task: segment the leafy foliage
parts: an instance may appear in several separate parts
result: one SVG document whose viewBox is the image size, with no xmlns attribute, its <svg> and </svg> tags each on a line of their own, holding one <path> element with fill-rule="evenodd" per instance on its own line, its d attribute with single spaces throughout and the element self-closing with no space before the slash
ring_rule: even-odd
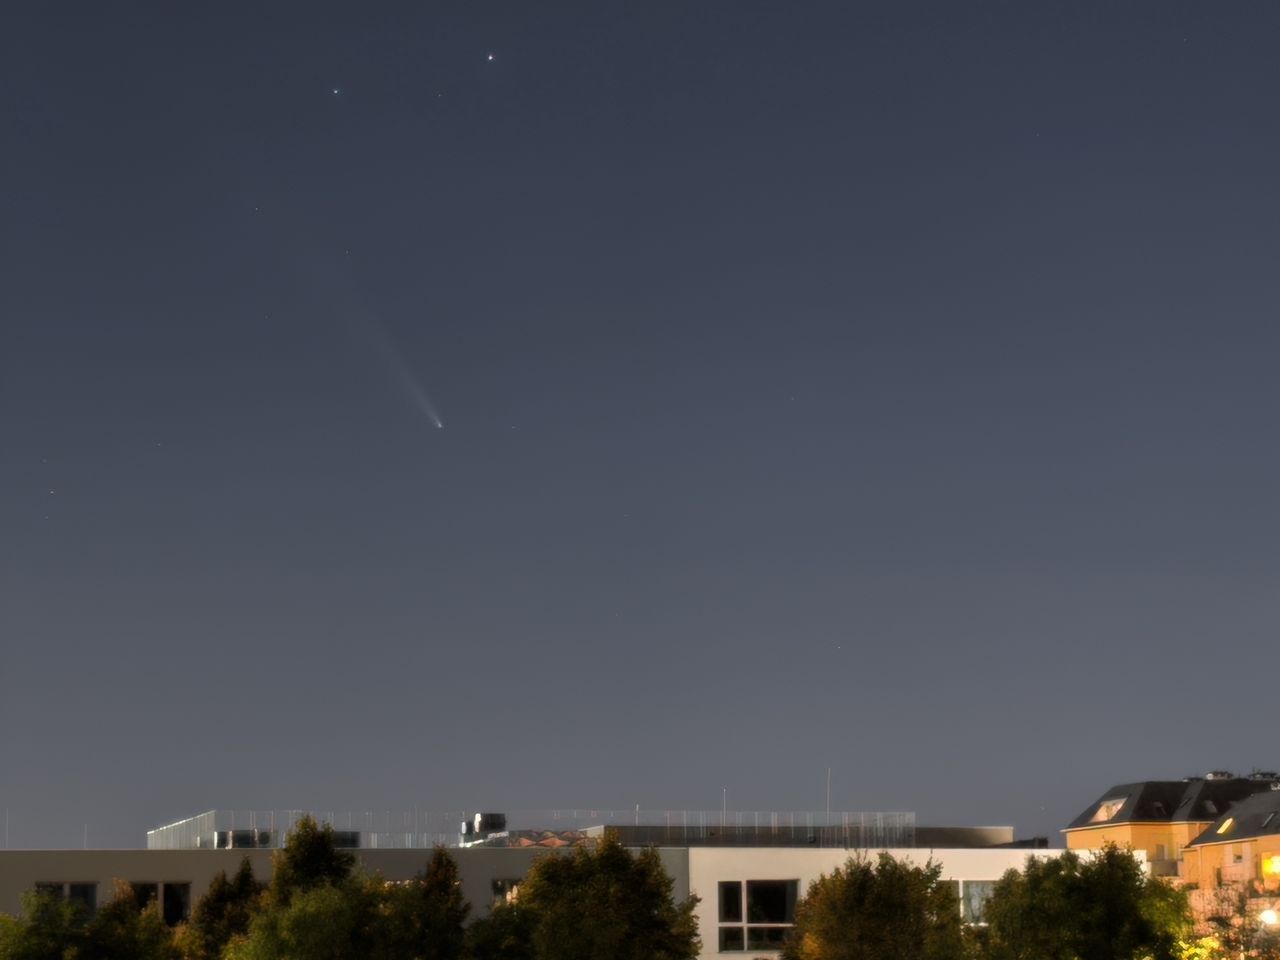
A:
<svg viewBox="0 0 1280 960">
<path fill-rule="evenodd" d="M 276 860 L 276 870 L 285 872 L 273 878 L 269 897 L 249 902 L 258 908 L 245 932 L 231 937 L 222 957 L 226 960 L 338 960 L 357 957 L 363 960 L 461 960 L 465 937 L 464 925 L 470 909 L 462 897 L 457 865 L 443 848 L 436 849 L 422 874 L 407 883 L 392 883 L 354 871 L 354 858 L 334 848 L 331 835 L 312 821 L 301 821 Z"/>
<path fill-rule="evenodd" d="M 667 874 L 655 849 L 634 855 L 608 836 L 594 849 L 579 849 L 570 856 L 551 856 L 537 861 L 520 887 L 516 912 L 501 915 L 513 932 L 526 931 L 532 956 L 540 960 L 690 960 L 698 955 L 699 941 L 694 913 L 696 897 L 677 905 L 673 898 L 673 881 Z M 520 957 L 516 943 L 503 957 Z"/>
<path fill-rule="evenodd" d="M 224 948 L 234 937 L 246 934 L 267 885 L 256 881 L 249 859 L 244 857 L 234 877 L 228 878 L 225 871 L 220 871 L 214 878 L 208 890 L 195 906 L 188 923 L 179 935 L 179 945 L 184 956 L 190 960 L 219 960 Z"/>
<path fill-rule="evenodd" d="M 987 951 L 990 960 L 1177 960 L 1181 940 L 1189 933 L 1192 921 L 1184 893 L 1147 874 L 1130 852 L 1110 846 L 1086 860 L 1071 852 L 1046 860 L 1029 859 L 1023 872 L 1011 871 L 997 884 L 985 911 L 989 936 Z"/>
<path fill-rule="evenodd" d="M 383 891 L 380 921 L 385 939 L 400 952 L 395 955 L 416 960 L 457 960 L 462 956 L 465 938 L 465 923 L 471 908 L 461 895 L 461 884 L 456 862 L 443 848 L 437 847 L 424 871 L 411 883 L 390 885 Z"/>
<path fill-rule="evenodd" d="M 376 916 L 376 901 L 372 886 L 359 880 L 348 879 L 339 885 L 324 884 L 305 889 L 295 889 L 287 904 L 272 904 L 255 917 L 247 935 L 233 939 L 223 955 L 228 960 L 343 960 L 372 957 L 373 923 Z"/>
<path fill-rule="evenodd" d="M 59 960 L 76 956 L 83 944 L 85 916 L 81 906 L 64 901 L 61 896 L 32 892 L 23 897 L 22 917 L 0 916 L 0 960 Z"/>
<path fill-rule="evenodd" d="M 142 909 L 133 890 L 128 883 L 118 882 L 112 899 L 100 908 L 85 928 L 83 944 L 76 956 L 78 960 L 177 960 L 178 954 L 172 930 L 163 922 L 158 904 L 154 902 Z"/>
<path fill-rule="evenodd" d="M 941 867 L 931 862 L 920 868 L 882 853 L 875 862 L 851 858 L 846 865 L 813 882 L 796 910 L 796 921 L 784 944 L 781 960 L 962 960 L 966 952 L 955 891 L 940 880 Z"/>
<path fill-rule="evenodd" d="M 312 816 L 308 815 L 300 819 L 289 832 L 283 848 L 275 853 L 270 891 L 274 903 L 286 905 L 295 893 L 313 890 L 325 885 L 339 885 L 350 877 L 355 865 L 355 855 L 336 847 L 333 827 L 328 824 L 320 826 Z"/>
<path fill-rule="evenodd" d="M 532 914 L 516 905 L 500 904 L 493 909 L 489 916 L 481 918 L 472 923 L 467 930 L 465 956 L 471 960 L 533 960 L 532 943 L 533 928 Z"/>
</svg>

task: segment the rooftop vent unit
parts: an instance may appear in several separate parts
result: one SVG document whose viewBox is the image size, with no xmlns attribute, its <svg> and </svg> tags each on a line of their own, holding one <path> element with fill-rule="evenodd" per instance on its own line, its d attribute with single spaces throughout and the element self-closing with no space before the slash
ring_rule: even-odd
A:
<svg viewBox="0 0 1280 960">
<path fill-rule="evenodd" d="M 1276 771 L 1256 770 L 1249 775 L 1249 779 L 1256 780 L 1275 781 L 1280 779 L 1280 775 Z"/>
<path fill-rule="evenodd" d="M 483 834 L 502 831 L 506 829 L 507 821 L 505 814 L 499 813 L 477 813 L 474 817 L 474 833 Z"/>
<path fill-rule="evenodd" d="M 1207 780 L 1223 780 L 1234 779 L 1235 775 L 1231 771 L 1221 770 L 1217 770 L 1209 773 L 1206 777 Z"/>
</svg>

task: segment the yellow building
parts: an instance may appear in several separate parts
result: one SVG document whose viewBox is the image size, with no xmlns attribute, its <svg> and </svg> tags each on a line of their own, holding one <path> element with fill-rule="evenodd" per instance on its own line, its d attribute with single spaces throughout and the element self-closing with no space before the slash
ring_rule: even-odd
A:
<svg viewBox="0 0 1280 960">
<path fill-rule="evenodd" d="M 1109 843 L 1145 853 L 1154 875 L 1172 878 L 1180 877 L 1179 865 L 1185 850 L 1213 824 L 1241 802 L 1261 792 L 1270 792 L 1276 780 L 1275 774 L 1255 774 L 1244 778 L 1225 773 L 1215 773 L 1203 778 L 1196 777 L 1172 781 L 1147 781 L 1114 786 L 1082 812 L 1064 831 L 1067 849 L 1097 849 Z"/>
<path fill-rule="evenodd" d="M 1213 822 L 1185 847 L 1179 877 L 1190 890 L 1192 905 L 1202 917 L 1233 910 L 1241 892 L 1245 892 L 1257 914 L 1274 909 L 1280 899 L 1280 784 L 1273 784 L 1271 788 L 1244 799 Z"/>
</svg>

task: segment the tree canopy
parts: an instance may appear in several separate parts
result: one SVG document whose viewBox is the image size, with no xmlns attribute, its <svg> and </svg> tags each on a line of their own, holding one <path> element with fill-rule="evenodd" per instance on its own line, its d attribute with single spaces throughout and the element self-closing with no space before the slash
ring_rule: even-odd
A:
<svg viewBox="0 0 1280 960">
<path fill-rule="evenodd" d="M 470 941 L 477 960 L 600 960 L 691 960 L 698 955 L 699 943 L 694 912 L 696 897 L 676 904 L 673 894 L 674 885 L 655 850 L 633 854 L 608 836 L 593 849 L 582 848 L 569 855 L 553 855 L 537 860 L 519 889 L 515 905 L 498 908 L 490 919 L 477 923 Z"/>
<path fill-rule="evenodd" d="M 285 905 L 295 893 L 315 889 L 321 886 L 340 884 L 352 875 L 355 865 L 354 854 L 336 847 L 334 828 L 329 824 L 320 825 L 312 816 L 308 815 L 297 821 L 287 835 L 284 846 L 274 854 L 273 872 L 270 890 L 273 901 Z"/>
<path fill-rule="evenodd" d="M 781 960 L 962 960 L 965 948 L 955 889 L 941 881 L 941 867 L 931 862 L 918 867 L 883 853 L 874 861 L 852 858 L 843 866 L 811 883 L 802 901 L 797 905 L 795 923 L 784 943 Z"/>
<path fill-rule="evenodd" d="M 1185 894 L 1157 878 L 1148 876 L 1131 852 L 1109 846 L 1095 855 L 1082 857 L 1070 851 L 1049 859 L 1030 858 L 1023 871 L 1011 871 L 998 882 L 985 908 L 989 960 L 1174 960 L 1179 954 L 1179 943 L 1191 930 L 1191 919 Z"/>
<path fill-rule="evenodd" d="M 0 914 L 0 960 L 63 960 L 64 956 L 76 954 L 82 945 L 86 918 L 83 909 L 79 905 L 67 902 L 60 895 L 32 892 L 23 896 L 23 909 L 20 918 Z"/>
<path fill-rule="evenodd" d="M 223 950 L 233 937 L 246 934 L 267 886 L 255 879 L 249 859 L 244 858 L 234 876 L 229 879 L 223 870 L 215 876 L 204 896 L 199 899 L 192 911 L 190 919 L 180 936 L 180 945 L 184 956 L 190 960 L 219 960 Z"/>
</svg>

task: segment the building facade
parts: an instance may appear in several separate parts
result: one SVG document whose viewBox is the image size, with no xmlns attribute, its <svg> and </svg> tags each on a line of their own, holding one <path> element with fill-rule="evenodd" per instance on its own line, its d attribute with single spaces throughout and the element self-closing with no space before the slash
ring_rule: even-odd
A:
<svg viewBox="0 0 1280 960">
<path fill-rule="evenodd" d="M 482 916 L 516 887 L 538 857 L 553 856 L 611 832 L 629 848 L 656 848 L 679 900 L 695 894 L 703 956 L 773 957 L 795 918 L 795 905 L 813 881 L 856 857 L 876 857 L 881 851 L 919 865 L 938 863 L 944 880 L 954 883 L 963 917 L 970 922 L 980 921 L 983 900 L 1003 873 L 1022 868 L 1028 856 L 1047 857 L 1061 852 L 1013 844 L 1011 828 L 917 828 L 911 846 L 841 845 L 833 842 L 852 833 L 821 834 L 795 825 L 690 829 L 601 824 L 572 831 L 484 831 L 450 852 L 458 864 L 464 897 L 473 905 L 473 916 Z M 0 851 L 0 913 L 19 913 L 24 893 L 43 889 L 80 902 L 91 910 L 111 897 L 115 883 L 126 882 L 146 900 L 156 900 L 169 923 L 180 923 L 220 871 L 232 874 L 247 857 L 258 879 L 269 880 L 279 834 L 225 832 L 211 843 L 205 831 L 189 831 L 181 842 L 172 830 L 151 849 Z M 431 850 L 353 848 L 360 868 L 392 881 L 411 879 L 425 868 Z"/>
</svg>

